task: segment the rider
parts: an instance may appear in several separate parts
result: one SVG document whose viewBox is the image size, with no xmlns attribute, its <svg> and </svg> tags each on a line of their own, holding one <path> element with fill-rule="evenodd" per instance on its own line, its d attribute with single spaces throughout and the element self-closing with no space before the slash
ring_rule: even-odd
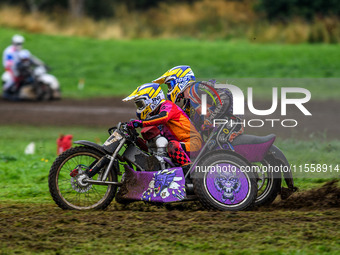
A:
<svg viewBox="0 0 340 255">
<path fill-rule="evenodd" d="M 33 68 L 39 66 L 44 66 L 44 63 L 39 59 L 32 55 L 29 50 L 25 49 L 24 49 L 19 52 L 19 61 L 16 67 L 16 68 L 18 71 L 20 77 L 19 78 L 19 82 L 21 79 L 25 79 L 27 77 L 32 77 L 33 72 Z"/>
<path fill-rule="evenodd" d="M 4 93 L 9 92 L 14 92 L 15 88 L 16 81 L 18 80 L 18 73 L 16 69 L 17 65 L 19 61 L 19 53 L 22 48 L 22 44 L 24 43 L 24 37 L 20 35 L 14 35 L 12 38 L 12 45 L 9 46 L 4 50 L 3 55 L 3 65 L 5 69 L 6 73 L 6 80 L 4 84 L 3 85 L 3 89 Z"/>
<path fill-rule="evenodd" d="M 13 94 L 17 92 L 19 87 L 20 75 L 18 68 L 20 66 L 20 62 L 28 57 L 34 65 L 43 65 L 44 63 L 40 60 L 34 56 L 30 54 L 29 50 L 22 50 L 22 46 L 25 40 L 23 36 L 19 35 L 14 35 L 12 38 L 12 44 L 5 49 L 3 53 L 3 65 L 5 69 L 4 79 L 5 81 L 3 85 L 3 90 L 5 98 L 6 95 Z"/>
<path fill-rule="evenodd" d="M 201 149 L 202 141 L 201 136 L 192 124 L 188 117 L 177 105 L 170 101 L 166 100 L 160 85 L 156 83 L 148 83 L 140 86 L 130 95 L 122 101 L 126 101 L 134 100 L 137 110 L 136 114 L 139 120 L 133 120 L 128 123 L 128 127 L 132 128 L 152 126 L 163 126 L 162 130 L 163 134 L 169 141 L 167 149 L 168 149 L 168 153 L 172 160 L 182 166 L 189 165 L 190 161 L 189 157 L 191 152 L 197 152 Z"/>
<path fill-rule="evenodd" d="M 190 66 L 183 65 L 181 66 L 177 66 L 172 68 L 156 79 L 153 82 L 160 84 L 165 83 L 168 87 L 167 98 L 182 108 L 188 115 L 195 124 L 197 128 L 204 130 L 212 128 L 214 118 L 215 119 L 227 118 L 227 120 L 233 120 L 233 123 L 239 123 L 241 122 L 240 118 L 233 115 L 232 112 L 233 98 L 231 92 L 227 89 L 215 89 L 214 82 L 207 81 L 197 82 L 193 72 Z M 242 124 L 234 124 L 229 126 L 228 127 L 228 139 L 231 143 L 235 137 L 243 133 L 244 130 Z M 202 106 L 201 99 L 203 94 L 207 94 L 207 113 L 205 116 L 201 114 Z"/>
</svg>

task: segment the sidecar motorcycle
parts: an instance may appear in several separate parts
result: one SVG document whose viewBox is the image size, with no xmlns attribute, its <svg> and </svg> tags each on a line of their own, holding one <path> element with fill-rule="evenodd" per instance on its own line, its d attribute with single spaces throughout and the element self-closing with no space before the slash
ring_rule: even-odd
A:
<svg viewBox="0 0 340 255">
<path fill-rule="evenodd" d="M 33 69 L 29 66 L 22 64 L 19 69 L 20 77 L 19 75 L 20 80 L 15 91 L 6 92 L 2 95 L 4 99 L 12 101 L 40 101 L 57 100 L 61 99 L 61 93 L 60 86 L 59 82 L 56 77 L 48 73 L 47 72 L 47 68 L 44 66 L 38 66 Z M 1 78 L 3 84 L 10 78 L 10 74 L 8 72 L 4 72 Z"/>
<path fill-rule="evenodd" d="M 208 209 L 227 211 L 245 210 L 249 209 L 254 205 L 257 194 L 257 185 L 258 177 L 256 172 L 252 170 L 250 162 L 235 152 L 226 150 L 208 150 L 208 144 L 204 145 L 200 152 L 195 157 L 191 157 L 192 164 L 184 169 L 170 160 L 167 153 L 167 139 L 161 135 L 158 127 L 150 127 L 142 129 L 141 134 L 144 140 L 139 137 L 135 129 L 128 129 L 126 124 L 120 122 L 117 127 L 109 129 L 110 136 L 102 146 L 95 143 L 83 140 L 74 142 L 82 146 L 71 148 L 58 156 L 51 167 L 48 180 L 50 193 L 57 205 L 63 209 L 75 209 L 79 210 L 100 209 L 106 208 L 115 197 L 118 203 L 129 203 L 137 201 L 143 201 L 156 204 L 180 202 L 198 200 Z M 124 175 L 120 172 L 124 167 Z M 216 129 L 222 129 L 222 125 Z"/>
</svg>

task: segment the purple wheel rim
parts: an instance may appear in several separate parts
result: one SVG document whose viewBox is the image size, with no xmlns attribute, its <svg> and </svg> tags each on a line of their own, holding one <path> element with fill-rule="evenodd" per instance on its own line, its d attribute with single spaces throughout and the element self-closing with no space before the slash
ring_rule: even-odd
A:
<svg viewBox="0 0 340 255">
<path fill-rule="evenodd" d="M 212 198 L 219 203 L 224 206 L 229 206 L 229 207 L 241 205 L 249 196 L 250 190 L 250 181 L 248 175 L 242 172 L 239 166 L 233 163 L 228 163 L 224 161 L 223 162 L 214 164 L 210 168 L 210 170 L 205 173 L 204 177 L 204 181 L 206 189 L 211 198 Z"/>
</svg>

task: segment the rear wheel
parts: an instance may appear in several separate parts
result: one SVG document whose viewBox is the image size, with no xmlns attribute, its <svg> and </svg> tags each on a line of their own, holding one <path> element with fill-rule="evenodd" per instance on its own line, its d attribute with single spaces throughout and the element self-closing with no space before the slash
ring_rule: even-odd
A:
<svg viewBox="0 0 340 255">
<path fill-rule="evenodd" d="M 42 101 L 46 101 L 51 100 L 53 96 L 53 92 L 49 85 L 45 84 L 41 82 L 39 82 L 36 86 L 36 90 L 37 100 Z"/>
<path fill-rule="evenodd" d="M 261 163 L 261 165 L 258 165 L 258 179 L 257 183 L 258 189 L 258 193 L 255 202 L 255 206 L 269 205 L 275 200 L 281 189 L 281 176 L 282 176 L 281 172 L 269 171 L 269 166 L 276 166 L 269 162 L 269 160 L 265 158 Z"/>
<path fill-rule="evenodd" d="M 85 147 L 75 147 L 66 151 L 57 157 L 50 170 L 49 177 L 49 189 L 53 199 L 60 208 L 65 209 L 75 209 L 79 210 L 100 209 L 106 208 L 111 202 L 115 196 L 117 187 L 111 185 L 105 186 L 89 184 L 85 180 L 86 176 L 85 171 L 90 168 L 104 155 L 93 148 Z M 110 170 L 107 180 L 115 182 L 117 181 L 117 175 L 114 170 Z M 99 180 L 105 168 L 105 167 L 99 171 L 100 172 L 91 178 L 94 180 Z M 77 169 L 77 175 L 73 177 L 69 176 L 73 170 Z"/>
<path fill-rule="evenodd" d="M 232 154 L 224 152 L 214 152 L 214 154 L 210 154 L 202 159 L 198 164 L 200 171 L 195 173 L 193 177 L 194 190 L 200 201 L 206 208 L 224 211 L 234 211 L 250 209 L 254 204 L 257 193 L 256 177 L 250 170 L 248 163 L 242 159 Z"/>
</svg>

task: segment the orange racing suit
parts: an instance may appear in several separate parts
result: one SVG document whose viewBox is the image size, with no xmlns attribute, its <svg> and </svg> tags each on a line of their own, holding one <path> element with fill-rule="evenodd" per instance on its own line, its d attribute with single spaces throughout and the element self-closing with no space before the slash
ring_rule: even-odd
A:
<svg viewBox="0 0 340 255">
<path fill-rule="evenodd" d="M 155 112 L 152 116 L 142 122 L 142 127 L 163 125 L 162 131 L 164 136 L 169 140 L 168 148 L 168 152 L 171 158 L 181 165 L 184 165 L 190 162 L 190 159 L 181 154 L 183 154 L 183 149 L 188 155 L 191 152 L 198 152 L 201 148 L 202 144 L 202 140 L 201 136 L 182 109 L 172 102 L 167 100 L 159 106 L 159 110 Z"/>
</svg>

